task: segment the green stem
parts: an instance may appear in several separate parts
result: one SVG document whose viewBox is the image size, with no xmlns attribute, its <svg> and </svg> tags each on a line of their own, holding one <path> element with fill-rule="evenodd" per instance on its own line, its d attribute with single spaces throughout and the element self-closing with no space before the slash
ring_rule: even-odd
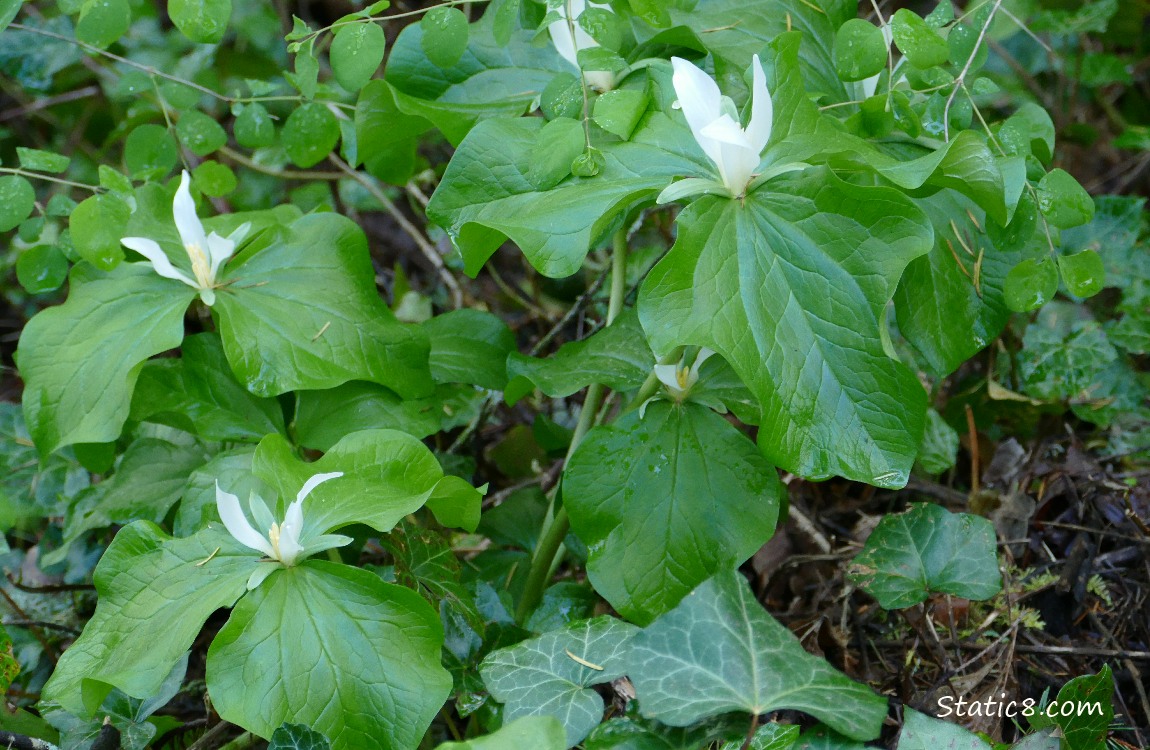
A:
<svg viewBox="0 0 1150 750">
<path fill-rule="evenodd" d="M 538 605 L 561 549 L 562 543 L 570 529 L 570 523 L 565 507 L 560 506 L 543 530 L 532 561 L 525 589 L 516 611 L 516 618 L 521 624 Z M 606 323 L 610 326 L 622 311 L 627 288 L 626 280 L 627 243 L 626 229 L 620 229 L 615 234 L 613 243 L 612 278 Z M 564 466 L 569 462 L 576 449 L 589 430 L 594 426 L 607 389 L 600 382 L 589 385 L 578 421 L 565 457 Z"/>
<path fill-rule="evenodd" d="M 22 176 L 27 178 L 36 179 L 95 192 L 100 192 L 103 188 L 95 186 L 63 179 L 33 171 L 29 171 L 21 168 L 14 168 L 0 167 L 0 173 Z"/>
</svg>

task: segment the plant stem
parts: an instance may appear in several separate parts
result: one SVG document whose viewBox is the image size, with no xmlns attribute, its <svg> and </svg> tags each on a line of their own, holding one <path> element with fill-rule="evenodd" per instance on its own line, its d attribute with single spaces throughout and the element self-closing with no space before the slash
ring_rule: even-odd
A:
<svg viewBox="0 0 1150 750">
<path fill-rule="evenodd" d="M 544 527 L 534 555 L 525 589 L 516 611 L 516 620 L 522 623 L 533 610 L 538 606 L 563 542 L 570 528 L 570 523 L 565 507 L 559 507 L 550 522 Z M 622 311 L 627 288 L 626 281 L 627 237 L 625 228 L 617 231 L 613 240 L 612 277 L 606 324 L 610 325 Z M 578 421 L 565 457 L 564 466 L 568 463 L 587 432 L 594 426 L 607 389 L 600 382 L 589 385 Z"/>
</svg>

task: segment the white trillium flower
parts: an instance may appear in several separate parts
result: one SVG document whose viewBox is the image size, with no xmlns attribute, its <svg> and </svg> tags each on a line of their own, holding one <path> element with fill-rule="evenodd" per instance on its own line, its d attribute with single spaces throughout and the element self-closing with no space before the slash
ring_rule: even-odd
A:
<svg viewBox="0 0 1150 750">
<path fill-rule="evenodd" d="M 250 496 L 249 506 L 257 525 L 267 528 L 266 536 L 250 524 L 241 507 L 238 497 L 221 489 L 217 481 L 216 486 L 217 509 L 227 531 L 244 546 L 264 554 L 266 558 L 284 567 L 292 567 L 305 558 L 319 552 L 348 544 L 353 540 L 349 537 L 336 534 L 316 534 L 304 530 L 303 501 L 319 484 L 343 476 L 342 472 L 316 474 L 308 479 L 298 493 L 296 499 L 287 507 L 283 521 L 277 524 L 265 502 L 255 492 Z M 248 590 L 256 588 L 277 567 L 267 566 L 256 570 L 248 580 Z"/>
<path fill-rule="evenodd" d="M 157 242 L 149 238 L 127 237 L 121 239 L 121 244 L 145 256 L 159 276 L 180 281 L 198 290 L 200 299 L 209 306 L 214 305 L 218 270 L 234 253 L 236 246 L 248 232 L 251 224 L 245 223 L 224 239 L 215 233 L 207 234 L 196 212 L 189 188 L 190 180 L 187 170 L 182 172 L 180 185 L 173 200 L 173 217 L 179 235 L 192 266 L 193 277 L 177 269 Z"/>
<path fill-rule="evenodd" d="M 762 66 L 756 54 L 752 66 L 752 96 L 750 120 L 745 128 L 740 124 L 738 111 L 730 98 L 722 95 L 716 82 L 701 69 L 681 58 L 672 58 L 674 72 L 672 80 L 678 103 L 697 143 L 717 168 L 722 182 L 732 197 L 741 197 L 745 192 L 761 160 L 762 153 L 772 135 L 773 105 Z"/>
<path fill-rule="evenodd" d="M 557 10 L 561 18 L 548 26 L 548 30 L 553 43 L 559 54 L 579 69 L 578 51 L 600 46 L 598 42 L 582 28 L 578 21 L 579 16 L 589 7 L 611 11 L 610 5 L 584 0 L 563 0 Z M 615 75 L 609 71 L 582 71 L 588 85 L 600 91 L 609 91 L 615 86 Z M 571 14 L 568 22 L 568 5 Z"/>
<path fill-rule="evenodd" d="M 713 350 L 701 347 L 691 367 L 686 367 L 682 361 L 675 364 L 655 364 L 654 373 L 659 380 L 667 389 L 671 396 L 677 400 L 681 400 L 699 380 L 700 368 L 705 361 L 715 354 Z"/>
</svg>

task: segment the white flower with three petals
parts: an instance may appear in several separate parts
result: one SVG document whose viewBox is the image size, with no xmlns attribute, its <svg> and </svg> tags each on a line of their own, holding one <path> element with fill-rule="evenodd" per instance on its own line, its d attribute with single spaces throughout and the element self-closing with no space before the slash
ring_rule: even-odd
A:
<svg viewBox="0 0 1150 750">
<path fill-rule="evenodd" d="M 140 237 L 127 237 L 120 239 L 123 245 L 145 257 L 160 276 L 180 281 L 198 290 L 200 298 L 206 305 L 213 306 L 215 299 L 215 290 L 218 286 L 217 276 L 222 265 L 234 254 L 236 246 L 248 232 L 251 224 L 245 223 L 225 238 L 215 233 L 207 234 L 202 223 L 196 213 L 195 206 L 189 190 L 190 178 L 185 169 L 173 201 L 173 216 L 177 231 L 191 264 L 193 277 L 176 268 L 158 243 L 152 239 Z"/>
</svg>

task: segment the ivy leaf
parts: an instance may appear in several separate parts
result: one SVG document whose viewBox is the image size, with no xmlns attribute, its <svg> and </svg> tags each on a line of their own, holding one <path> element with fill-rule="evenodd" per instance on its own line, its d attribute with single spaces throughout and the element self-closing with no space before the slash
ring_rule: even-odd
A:
<svg viewBox="0 0 1150 750">
<path fill-rule="evenodd" d="M 268 750 L 330 750 L 330 744 L 326 737 L 304 725 L 287 723 L 285 722 L 271 734 Z"/>
<path fill-rule="evenodd" d="M 285 721 L 302 722 L 330 739 L 332 750 L 386 750 L 415 747 L 450 693 L 451 676 L 439 663 L 444 634 L 437 615 L 417 593 L 385 582 L 370 571 L 309 559 L 302 564 L 273 572 L 265 583 L 240 600 L 207 652 L 207 683 L 209 695 L 222 718 L 262 736 L 271 736 Z"/>
<path fill-rule="evenodd" d="M 833 669 L 827 662 L 804 651 L 797 638 L 759 606 L 744 577 L 733 571 L 717 575 L 693 591 L 674 609 L 634 636 L 624 658 L 625 672 L 634 684 L 643 715 L 673 726 L 687 726 L 706 718 L 736 710 L 759 715 L 781 709 L 799 710 L 816 717 L 849 737 L 866 741 L 878 737 L 886 711 L 886 700 Z"/>
<path fill-rule="evenodd" d="M 463 742 L 450 742 L 439 745 L 435 750 L 521 750 L 526 747 L 535 750 L 564 750 L 568 747 L 563 726 L 557 719 L 551 716 L 525 716 L 503 726 L 494 733 Z"/>
<path fill-rule="evenodd" d="M 218 334 L 203 333 L 184 338 L 181 359 L 166 358 L 148 361 L 143 367 L 132 400 L 131 418 L 135 421 L 151 421 L 172 426 L 195 434 L 207 440 L 232 441 L 258 441 L 268 434 L 285 432 L 282 409 L 276 400 L 260 398 L 250 393 L 231 375 Z"/>
<path fill-rule="evenodd" d="M 290 390 L 330 388 L 353 379 L 381 383 L 406 396 L 426 395 L 432 386 L 426 363 L 427 345 L 419 331 L 398 323 L 376 293 L 366 240 L 361 230 L 347 218 L 329 213 L 305 216 L 281 231 L 271 230 L 226 267 L 225 287 L 218 292 L 216 304 L 225 354 L 239 380 L 257 396 L 273 396 Z"/>
<path fill-rule="evenodd" d="M 363 88 L 376 72 L 384 58 L 386 41 L 382 27 L 371 21 L 364 23 L 350 23 L 341 27 L 334 37 L 329 53 L 333 75 L 338 83 L 347 90 L 354 93 Z"/>
<path fill-rule="evenodd" d="M 93 578 L 100 598 L 95 613 L 79 639 L 65 651 L 42 693 L 46 700 L 54 700 L 78 716 L 91 716 L 114 686 L 133 698 L 149 698 L 158 693 L 163 682 L 199 634 L 204 622 L 215 610 L 231 606 L 245 590 L 247 580 L 258 563 L 258 556 L 235 540 L 220 526 L 211 526 L 192 537 L 172 540 L 150 522 L 138 521 L 120 530 L 98 565 Z"/>
<path fill-rule="evenodd" d="M 588 576 L 595 589 L 629 620 L 643 626 L 675 606 L 687 594 L 716 573 L 735 569 L 761 547 L 773 532 L 782 500 L 782 485 L 755 445 L 724 419 L 700 404 L 649 403 L 642 416 L 634 410 L 611 425 L 598 427 L 589 432 L 564 471 L 563 496 L 575 534 L 589 547 Z"/>
<path fill-rule="evenodd" d="M 334 445 L 324 456 L 312 463 L 305 463 L 296 458 L 292 446 L 280 435 L 270 435 L 261 442 L 254 457 L 253 472 L 276 490 L 286 505 L 309 478 L 320 473 L 341 472 L 345 475 L 319 486 L 305 499 L 303 511 L 308 525 L 326 532 L 353 523 L 364 523 L 383 533 L 390 531 L 402 518 L 422 507 L 445 478 L 442 469 L 430 450 L 414 437 L 392 430 L 364 430 L 347 436 Z M 478 496 L 477 491 L 454 477 L 447 477 L 448 483 L 455 491 Z"/>
<path fill-rule="evenodd" d="M 168 5 L 169 15 L 173 23 L 187 38 L 196 43 L 217 44 L 222 41 L 231 15 L 232 7 L 231 0 L 171 0 Z"/>
<path fill-rule="evenodd" d="M 954 514 L 937 505 L 919 502 L 903 513 L 885 516 L 869 537 L 863 549 L 851 565 L 850 579 L 877 599 L 884 609 L 900 609 L 922 602 L 933 592 L 947 593 L 977 601 L 988 599 L 1002 590 L 994 528 L 988 519 L 965 513 Z"/>
<path fill-rule="evenodd" d="M 904 713 L 904 722 L 898 741 L 897 750 L 936 750 L 941 747 L 950 750 L 991 750 L 991 745 L 972 732 L 959 726 L 923 714 L 908 707 Z"/>
<path fill-rule="evenodd" d="M 1097 675 L 1084 675 L 1070 680 L 1059 691 L 1056 700 L 1060 706 L 1071 705 L 1085 708 L 1063 716 L 1060 709 L 1057 717 L 1053 718 L 1040 711 L 1029 717 L 1030 725 L 1036 729 L 1056 726 L 1060 728 L 1065 746 L 1077 750 L 1105 750 L 1108 746 L 1107 737 L 1114 715 L 1113 701 L 1114 681 L 1109 665 L 1105 664 Z"/>
<path fill-rule="evenodd" d="M 771 462 L 803 477 L 824 478 L 835 474 L 885 487 L 904 486 L 918 448 L 926 406 L 925 394 L 913 373 L 885 354 L 880 337 L 885 308 L 907 263 L 928 251 L 932 235 L 924 214 L 899 192 L 887 188 L 846 185 L 825 169 L 811 169 L 796 176 L 784 175 L 739 201 L 709 196 L 697 199 L 678 216 L 678 241 L 644 281 L 639 300 L 640 319 L 657 354 L 688 343 L 720 352 L 762 404 L 762 424 L 772 427 L 759 433 L 759 445 Z"/>
<path fill-rule="evenodd" d="M 670 727 L 653 720 L 645 719 L 636 710 L 637 703 L 631 703 L 627 715 L 613 718 L 599 725 L 582 745 L 587 750 L 696 750 L 713 747 L 716 740 L 730 740 L 737 737 L 739 748 L 745 739 L 747 720 L 735 714 L 727 714 L 686 727 Z M 721 750 L 728 750 L 724 744 Z"/>
<path fill-rule="evenodd" d="M 504 704 L 504 718 L 509 721 L 525 716 L 552 716 L 562 721 L 566 734 L 566 748 L 579 744 L 603 718 L 604 704 L 602 699 L 590 686 L 609 682 L 626 674 L 624 663 L 629 641 L 638 629 L 607 615 L 573 624 L 567 627 L 492 653 L 479 665 L 483 681 L 494 699 Z"/>
<path fill-rule="evenodd" d="M 178 345 L 183 337 L 183 313 L 196 293 L 189 286 L 157 276 L 148 264 L 122 264 L 110 273 L 103 273 L 82 262 L 72 270 L 69 299 L 62 305 L 42 311 L 27 322 L 15 357 L 25 384 L 23 405 L 31 436 L 43 456 L 67 444 L 111 441 L 117 438 L 129 413 L 132 392 L 144 360 Z"/>
</svg>

